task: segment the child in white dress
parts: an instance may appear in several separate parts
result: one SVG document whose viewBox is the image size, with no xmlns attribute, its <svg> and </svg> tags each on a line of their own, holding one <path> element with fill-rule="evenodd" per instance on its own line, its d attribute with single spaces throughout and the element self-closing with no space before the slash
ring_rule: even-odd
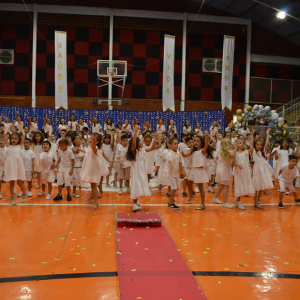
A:
<svg viewBox="0 0 300 300">
<path fill-rule="evenodd" d="M 253 152 L 252 157 L 254 163 L 253 170 L 253 183 L 255 190 L 255 207 L 260 209 L 264 209 L 263 208 L 260 203 L 260 198 L 262 191 L 273 188 L 272 176 L 273 172 L 272 168 L 266 159 L 266 155 L 265 152 L 268 147 L 269 141 L 269 133 L 271 129 L 269 128 L 267 131 L 267 137 L 265 146 L 264 141 L 260 139 L 255 140 L 254 144 L 254 148 Z"/>
<path fill-rule="evenodd" d="M 93 133 L 91 136 L 91 146 L 87 149 L 80 174 L 82 180 L 86 182 L 91 184 L 92 194 L 92 198 L 95 200 L 90 210 L 97 210 L 99 207 L 98 196 L 97 185 L 102 181 L 102 177 L 107 175 L 109 171 L 107 166 L 103 158 L 103 154 L 101 149 L 102 137 L 97 133 Z M 87 199 L 91 201 L 91 198 Z"/>
<path fill-rule="evenodd" d="M 84 157 L 86 152 L 81 145 L 81 138 L 77 135 L 74 141 L 74 148 L 72 149 L 75 159 L 74 171 L 72 176 L 71 177 L 71 184 L 73 188 L 73 192 L 72 195 L 76 198 L 80 197 L 80 195 L 76 193 L 77 186 L 78 187 L 80 191 L 82 183 L 83 183 L 81 179 L 80 174 L 82 168 Z"/>
<path fill-rule="evenodd" d="M 21 189 L 23 193 L 21 200 L 21 204 L 25 202 L 27 197 L 25 188 L 23 182 L 26 179 L 25 174 L 25 170 L 23 161 L 21 157 L 21 152 L 25 137 L 25 134 L 20 119 L 19 122 L 19 130 L 22 134 L 14 133 L 10 136 L 10 145 L 8 141 L 8 136 L 7 134 L 10 128 L 9 126 L 5 131 L 4 138 L 5 144 L 7 148 L 7 157 L 5 163 L 4 180 L 10 184 L 11 204 L 16 205 L 14 197 L 14 190 L 15 180 Z"/>
<path fill-rule="evenodd" d="M 146 151 L 147 152 L 146 159 L 147 173 L 148 179 L 148 183 L 149 183 L 151 175 L 153 174 L 154 164 L 154 151 L 147 151 L 148 150 L 153 148 L 153 144 L 155 144 L 154 146 L 154 150 L 156 150 L 160 148 L 161 146 L 161 140 L 159 143 L 160 146 L 158 146 L 155 139 L 152 139 L 152 137 L 148 135 L 144 137 L 144 147 Z"/>
<path fill-rule="evenodd" d="M 191 150 L 189 154 L 183 156 L 193 156 L 193 162 L 192 169 L 189 176 L 189 183 L 188 183 L 190 198 L 185 203 L 188 204 L 195 199 L 193 196 L 193 192 L 192 188 L 194 183 L 197 185 L 201 196 L 201 204 L 195 209 L 200 210 L 205 209 L 205 194 L 204 190 L 203 183 L 208 183 L 209 179 L 208 174 L 210 174 L 209 171 L 210 161 L 208 160 L 212 158 L 213 148 L 209 144 L 209 135 L 207 131 L 205 133 L 205 139 L 201 136 L 196 136 L 195 139 L 194 145 Z"/>
<path fill-rule="evenodd" d="M 0 199 L 2 199 L 2 193 L 1 193 L 3 178 L 4 178 L 5 162 L 7 154 L 7 150 L 5 146 L 5 144 L 4 135 L 0 134 Z"/>
<path fill-rule="evenodd" d="M 185 137 L 185 142 L 184 147 L 182 147 L 183 150 L 180 149 L 179 151 L 180 151 L 183 157 L 184 165 L 184 167 L 186 175 L 184 178 L 183 185 L 183 192 L 182 196 L 185 197 L 187 197 L 188 196 L 186 192 L 187 183 L 193 166 L 193 157 L 194 156 L 190 155 L 187 157 L 184 155 L 190 154 L 191 151 L 194 145 L 194 141 L 193 138 L 189 137 L 187 137 L 186 139 Z M 194 197 L 192 196 L 194 195 L 190 195 L 190 198 Z"/>
<path fill-rule="evenodd" d="M 44 135 L 40 132 L 34 132 L 32 138 L 31 149 L 34 153 L 35 155 L 35 159 L 34 172 L 36 172 L 37 176 L 38 184 L 35 188 L 35 189 L 39 189 L 40 187 L 41 169 L 41 167 L 39 163 L 40 158 L 40 154 L 43 152 L 42 145 L 44 141 Z"/>
<path fill-rule="evenodd" d="M 114 139 L 113 135 L 107 134 L 106 134 L 103 139 L 104 140 L 103 147 L 103 151 L 106 156 L 109 160 L 109 163 L 107 160 L 106 163 L 109 169 L 109 173 L 106 177 L 106 187 L 110 188 L 111 187 L 109 183 L 109 174 L 111 173 L 112 165 L 114 157 L 114 151 L 113 153 L 114 143 Z"/>
<path fill-rule="evenodd" d="M 248 151 L 245 147 L 243 140 L 239 139 L 238 148 L 236 155 L 235 160 L 233 171 L 234 176 L 235 180 L 235 187 L 234 191 L 235 197 L 235 202 L 236 206 L 240 209 L 245 209 L 241 201 L 241 196 L 255 196 L 255 190 L 252 182 L 251 175 L 249 156 L 253 151 L 253 138 L 254 128 L 252 131 L 252 135 L 250 138 L 250 142 L 249 144 L 250 148 Z"/>
<path fill-rule="evenodd" d="M 46 201 L 51 199 L 52 183 L 54 181 L 55 177 L 54 172 L 54 168 L 56 164 L 57 158 L 56 153 L 50 151 L 51 147 L 51 143 L 48 141 L 44 141 L 42 146 L 44 152 L 40 154 L 40 159 L 39 163 L 41 167 L 41 171 L 42 191 L 37 196 L 41 196 L 45 195 L 45 188 L 47 183 L 48 185 L 48 193 L 46 197 Z"/>
<path fill-rule="evenodd" d="M 146 152 L 154 151 L 156 143 L 153 143 L 152 149 L 147 149 L 143 148 L 143 144 L 140 141 L 138 136 L 139 128 L 135 126 L 134 131 L 134 137 L 130 141 L 128 147 L 127 157 L 127 161 L 132 162 L 131 167 L 131 192 L 130 196 L 134 203 L 133 206 L 132 211 L 137 211 L 142 209 L 138 201 L 138 197 L 143 197 L 152 196 L 148 185 L 146 163 Z M 155 138 L 158 138 L 157 133 Z"/>
<path fill-rule="evenodd" d="M 214 198 L 212 200 L 220 205 L 222 203 L 222 206 L 228 208 L 233 208 L 233 206 L 227 202 L 228 195 L 228 191 L 232 174 L 231 164 L 236 155 L 238 143 L 238 140 L 235 141 L 235 148 L 236 149 L 232 150 L 232 144 L 230 139 L 225 138 L 221 140 L 220 150 L 217 152 L 216 157 L 217 167 L 215 180 L 219 185 Z M 223 203 L 218 199 L 219 194 L 223 191 Z"/>
<path fill-rule="evenodd" d="M 163 147 L 161 155 L 160 154 L 161 164 L 158 173 L 157 179 L 159 186 L 158 191 L 161 192 L 161 191 L 164 186 L 168 186 L 169 182 L 167 179 L 167 175 L 165 172 L 164 167 L 166 163 L 165 158 L 164 158 L 170 150 L 168 146 L 169 145 L 168 140 L 165 142 L 165 146 Z M 168 191 L 169 192 L 170 190 L 170 186 Z"/>
<path fill-rule="evenodd" d="M 29 117 L 30 130 L 30 134 L 32 132 L 38 131 L 38 126 L 36 117 Z"/>
<path fill-rule="evenodd" d="M 158 149 L 154 151 L 154 158 L 156 170 L 155 174 L 157 177 L 158 173 L 158 172 L 162 162 L 161 157 L 160 157 L 162 153 L 164 150 L 164 142 L 162 134 L 159 134 L 158 137 L 160 139 L 161 143 L 161 147 Z"/>
</svg>

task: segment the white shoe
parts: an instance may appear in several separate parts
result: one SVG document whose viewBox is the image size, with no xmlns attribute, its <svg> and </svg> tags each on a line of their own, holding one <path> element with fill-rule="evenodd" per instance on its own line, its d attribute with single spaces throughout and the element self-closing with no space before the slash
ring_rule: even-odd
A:
<svg viewBox="0 0 300 300">
<path fill-rule="evenodd" d="M 72 193 L 72 197 L 73 196 L 77 198 L 81 197 L 80 196 L 80 195 L 76 193 Z"/>
<path fill-rule="evenodd" d="M 23 196 L 23 192 L 22 191 L 16 196 L 19 197 Z"/>
<path fill-rule="evenodd" d="M 39 196 L 43 196 L 45 193 L 46 192 L 42 191 L 37 195 Z"/>
<path fill-rule="evenodd" d="M 290 194 L 289 190 L 287 190 L 285 194 L 288 195 Z"/>
<path fill-rule="evenodd" d="M 197 193 L 199 193 L 200 192 L 198 186 L 196 186 L 195 191 Z"/>
<path fill-rule="evenodd" d="M 51 198 L 51 194 L 49 194 L 46 196 L 46 200 L 50 200 Z"/>
<path fill-rule="evenodd" d="M 11 205 L 16 205 L 16 202 L 14 198 L 12 201 L 11 199 Z"/>
<path fill-rule="evenodd" d="M 278 188 L 277 192 L 280 192 L 280 188 Z"/>
<path fill-rule="evenodd" d="M 222 204 L 222 202 L 217 198 L 213 197 L 212 199 L 215 203 L 220 204 Z"/>
<path fill-rule="evenodd" d="M 138 200 L 137 201 L 137 205 L 140 206 L 140 204 Z"/>
<path fill-rule="evenodd" d="M 0 192 L 0 199 L 2 199 L 2 194 Z"/>
<path fill-rule="evenodd" d="M 228 203 L 223 203 L 222 206 L 228 208 L 233 208 L 234 206 Z"/>
<path fill-rule="evenodd" d="M 236 206 L 238 206 L 239 202 L 236 198 L 235 201 L 234 201 Z"/>
<path fill-rule="evenodd" d="M 13 193 L 16 194 L 16 190 L 14 189 Z"/>
<path fill-rule="evenodd" d="M 208 191 L 212 193 L 215 193 L 215 189 L 214 191 L 211 187 L 208 187 Z"/>
<path fill-rule="evenodd" d="M 131 189 L 129 188 L 126 189 L 127 193 L 131 194 L 129 193 L 131 193 Z"/>
<path fill-rule="evenodd" d="M 133 210 L 134 212 L 142 209 L 139 205 L 135 204 L 133 204 L 132 212 Z"/>
<path fill-rule="evenodd" d="M 27 195 L 28 197 L 32 197 L 32 192 L 30 191 L 29 190 Z"/>
<path fill-rule="evenodd" d="M 21 201 L 21 203 L 24 203 L 26 201 L 27 197 L 27 195 L 23 195 L 25 196 L 22 196 Z"/>
<path fill-rule="evenodd" d="M 121 188 L 118 193 L 118 195 L 122 195 L 123 192 Z"/>
<path fill-rule="evenodd" d="M 244 210 L 245 208 L 242 203 L 241 201 L 238 201 L 237 207 L 240 209 Z"/>
</svg>

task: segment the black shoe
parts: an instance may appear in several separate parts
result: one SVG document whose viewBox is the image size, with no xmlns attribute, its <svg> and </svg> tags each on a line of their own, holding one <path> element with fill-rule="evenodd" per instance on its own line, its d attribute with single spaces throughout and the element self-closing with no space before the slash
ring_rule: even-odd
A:
<svg viewBox="0 0 300 300">
<path fill-rule="evenodd" d="M 173 204 L 169 205 L 171 204 L 168 204 L 168 208 L 173 209 L 175 209 L 180 210 L 180 206 L 179 208 L 174 202 Z"/>
<path fill-rule="evenodd" d="M 124 183 L 125 187 L 127 187 L 127 184 L 125 180 Z"/>
<path fill-rule="evenodd" d="M 196 195 L 195 191 L 193 191 L 193 195 Z"/>
<path fill-rule="evenodd" d="M 296 199 L 298 200 L 294 200 L 295 203 L 300 203 L 300 199 Z"/>
<path fill-rule="evenodd" d="M 72 201 L 72 198 L 70 194 L 67 194 L 67 201 Z"/>
<path fill-rule="evenodd" d="M 61 194 L 56 194 L 58 195 L 54 198 L 52 199 L 55 201 L 63 200 L 63 198 Z"/>
<path fill-rule="evenodd" d="M 284 207 L 282 203 L 279 203 L 278 206 L 279 208 L 283 209 Z"/>
<path fill-rule="evenodd" d="M 166 196 L 169 200 L 170 198 L 170 196 L 168 192 L 166 195 Z"/>
<path fill-rule="evenodd" d="M 187 193 L 185 192 L 181 195 L 183 195 L 183 197 L 188 197 Z"/>
<path fill-rule="evenodd" d="M 65 187 L 65 183 L 63 183 L 62 186 L 63 190 Z"/>
<path fill-rule="evenodd" d="M 182 180 L 184 178 L 182 174 L 180 177 Z"/>
<path fill-rule="evenodd" d="M 212 182 L 211 187 L 215 187 L 215 184 L 213 183 Z"/>
<path fill-rule="evenodd" d="M 57 183 L 57 179 L 55 179 L 55 183 Z"/>
<path fill-rule="evenodd" d="M 155 176 L 159 175 L 158 174 L 158 172 L 155 172 Z"/>
</svg>

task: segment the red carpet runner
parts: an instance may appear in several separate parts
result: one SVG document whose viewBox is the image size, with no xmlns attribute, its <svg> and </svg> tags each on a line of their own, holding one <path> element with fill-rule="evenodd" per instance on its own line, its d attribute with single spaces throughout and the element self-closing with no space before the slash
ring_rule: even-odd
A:
<svg viewBox="0 0 300 300">
<path fill-rule="evenodd" d="M 133 300 L 137 299 L 144 300 L 202 300 L 207 299 L 198 285 L 194 277 L 169 234 L 164 227 L 140 227 L 116 227 L 116 244 L 119 284 L 120 288 L 121 300 Z"/>
</svg>

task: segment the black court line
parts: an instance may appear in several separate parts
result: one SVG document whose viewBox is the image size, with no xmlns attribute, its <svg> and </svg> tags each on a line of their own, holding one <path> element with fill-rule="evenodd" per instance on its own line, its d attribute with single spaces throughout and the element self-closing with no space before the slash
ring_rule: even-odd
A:
<svg viewBox="0 0 300 300">
<path fill-rule="evenodd" d="M 18 282 L 29 281 L 53 280 L 58 279 L 67 279 L 86 278 L 115 277 L 119 276 L 117 272 L 91 272 L 89 273 L 78 273 L 62 274 L 42 275 L 32 276 L 12 277 L 0 278 L 0 283 Z M 195 276 L 210 276 L 215 277 L 219 276 L 232 277 L 243 277 L 266 278 L 273 278 L 294 279 L 300 279 L 300 274 L 288 274 L 278 273 L 264 272 L 260 273 L 256 272 L 239 272 L 217 271 L 194 271 L 191 273 Z"/>
</svg>

